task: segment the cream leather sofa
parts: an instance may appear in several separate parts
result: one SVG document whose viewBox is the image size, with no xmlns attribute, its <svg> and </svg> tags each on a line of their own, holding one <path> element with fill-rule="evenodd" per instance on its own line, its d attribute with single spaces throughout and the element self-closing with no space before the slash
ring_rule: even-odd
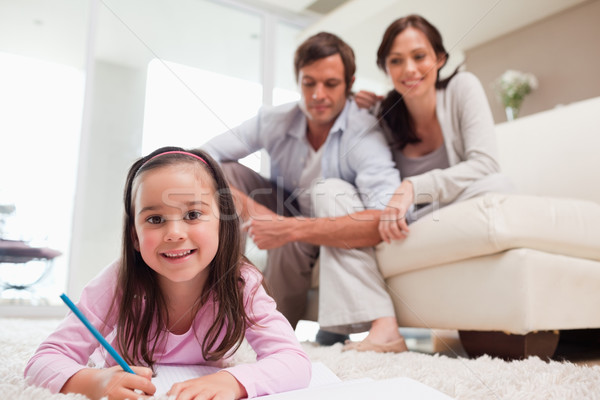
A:
<svg viewBox="0 0 600 400">
<path fill-rule="evenodd" d="M 377 246 L 378 263 L 394 302 L 399 326 L 458 330 L 465 350 L 473 356 L 485 353 L 508 358 L 516 358 L 529 355 L 550 356 L 556 347 L 560 330 L 600 328 L 600 98 L 595 98 L 497 125 L 501 169 L 516 185 L 516 194 L 489 194 L 440 209 L 411 225 L 411 233 L 405 241 Z M 314 298 L 308 312 L 314 317 L 316 305 Z"/>
</svg>

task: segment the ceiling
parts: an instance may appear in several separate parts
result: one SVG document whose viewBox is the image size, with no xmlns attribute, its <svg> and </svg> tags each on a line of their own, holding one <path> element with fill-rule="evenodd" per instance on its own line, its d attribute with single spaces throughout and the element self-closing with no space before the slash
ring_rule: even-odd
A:
<svg viewBox="0 0 600 400">
<path fill-rule="evenodd" d="M 155 57 L 192 64 L 210 61 L 212 69 L 228 71 L 238 68 L 235 76 L 256 75 L 243 60 L 249 57 L 256 58 L 260 48 L 260 24 L 261 10 L 266 10 L 303 27 L 297 42 L 321 29 L 340 34 L 355 50 L 359 75 L 374 80 L 380 80 L 384 77 L 375 67 L 375 53 L 385 28 L 397 17 L 411 13 L 417 13 L 427 17 L 442 33 L 447 48 L 451 54 L 449 64 L 461 62 L 465 50 L 523 27 L 583 2 L 595 0 L 315 0 L 178 0 L 174 2 L 165 0 L 0 0 L 0 50 L 54 61 L 81 67 L 85 65 L 86 49 L 94 47 L 96 57 L 110 62 L 134 66 Z M 224 9 L 231 9 L 222 5 L 235 5 L 234 17 L 230 11 L 226 17 L 219 13 Z M 89 41 L 90 22 L 97 27 L 95 40 Z M 242 52 L 237 55 L 228 50 L 234 45 L 242 45 Z M 96 7 L 97 13 L 90 13 L 91 8 Z M 205 33 L 219 31 L 218 35 Z M 249 9 L 252 17 L 246 16 Z"/>
<path fill-rule="evenodd" d="M 323 16 L 303 31 L 303 38 L 322 30 L 329 30 L 339 35 L 353 47 L 357 56 L 357 69 L 363 75 L 376 79 L 384 79 L 383 73 L 377 69 L 375 61 L 377 48 L 385 30 L 390 23 L 399 17 L 410 14 L 419 14 L 427 18 L 442 34 L 445 46 L 450 55 L 446 71 L 451 71 L 464 60 L 464 51 L 529 25 L 588 0 L 417 0 L 349 0 L 328 14 Z"/>
</svg>

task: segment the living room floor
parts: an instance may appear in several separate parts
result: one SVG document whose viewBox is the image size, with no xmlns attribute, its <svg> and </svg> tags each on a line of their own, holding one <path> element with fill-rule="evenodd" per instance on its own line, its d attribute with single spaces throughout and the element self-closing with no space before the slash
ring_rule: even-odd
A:
<svg viewBox="0 0 600 400">
<path fill-rule="evenodd" d="M 460 342 L 457 331 L 447 330 L 432 330 L 420 328 L 400 328 L 401 333 L 405 338 L 409 350 L 421 353 L 430 354 L 437 354 L 444 355 L 451 358 L 464 357 L 468 357 Z M 592 345 L 582 345 L 578 344 L 576 338 L 568 338 L 569 340 L 560 340 L 559 344 L 553 359 L 557 361 L 567 361 L 577 365 L 588 366 L 600 366 L 600 338 Z M 298 324 L 296 330 L 296 335 L 300 341 L 309 341 L 314 342 L 319 326 L 317 322 L 301 320 Z M 351 340 L 358 341 L 366 337 L 367 333 L 363 333 L 350 335 Z"/>
</svg>

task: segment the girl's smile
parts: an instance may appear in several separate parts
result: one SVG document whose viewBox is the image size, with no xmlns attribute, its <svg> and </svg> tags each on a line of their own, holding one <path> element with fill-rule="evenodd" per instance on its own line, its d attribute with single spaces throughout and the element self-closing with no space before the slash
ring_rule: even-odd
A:
<svg viewBox="0 0 600 400">
<path fill-rule="evenodd" d="M 163 256 L 169 259 L 178 260 L 191 254 L 197 250 L 181 250 L 183 251 L 172 252 L 168 252 L 162 253 Z"/>
<path fill-rule="evenodd" d="M 168 252 L 161 253 L 161 254 L 164 258 L 170 262 L 174 263 L 178 263 L 186 261 L 190 258 L 191 258 L 192 253 L 193 254 L 198 250 L 192 249 L 194 250 L 187 250 Z"/>
</svg>

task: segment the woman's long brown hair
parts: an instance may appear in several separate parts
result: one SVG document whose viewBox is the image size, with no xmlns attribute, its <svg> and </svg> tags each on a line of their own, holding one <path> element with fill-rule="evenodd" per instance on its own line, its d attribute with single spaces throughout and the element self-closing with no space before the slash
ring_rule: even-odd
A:
<svg viewBox="0 0 600 400">
<path fill-rule="evenodd" d="M 152 367 L 156 361 L 154 355 L 157 348 L 167 336 L 167 307 L 166 300 L 158 284 L 157 275 L 144 261 L 140 253 L 134 246 L 134 229 L 133 189 L 136 179 L 144 172 L 167 165 L 186 163 L 194 164 L 205 169 L 214 181 L 216 199 L 220 213 L 219 234 L 219 245 L 215 256 L 208 267 L 209 275 L 202 293 L 198 293 L 197 310 L 210 298 L 216 303 L 216 317 L 204 338 L 200 339 L 203 357 L 207 360 L 215 361 L 224 357 L 230 350 L 234 351 L 241 345 L 246 328 L 254 323 L 245 311 L 243 294 L 244 284 L 240 268 L 247 261 L 241 252 L 239 219 L 229 187 L 218 164 L 207 154 L 199 150 L 186 150 L 175 147 L 164 147 L 135 162 L 128 172 L 124 194 L 124 210 L 122 255 L 115 300 L 109 313 L 114 312 L 118 313 L 116 341 L 118 349 L 128 363 L 135 365 L 146 365 Z M 161 154 L 171 151 L 182 151 L 194 154 L 205 160 L 206 164 L 189 155 L 181 154 Z M 223 340 L 219 341 L 219 335 L 224 332 Z"/>
<path fill-rule="evenodd" d="M 418 15 L 410 15 L 396 20 L 387 28 L 377 53 L 377 64 L 383 71 L 387 73 L 386 66 L 386 60 L 390 52 L 396 37 L 406 29 L 410 27 L 417 29 L 424 33 L 432 46 L 437 57 L 445 57 L 444 66 L 449 56 L 444 46 L 441 35 L 435 27 L 424 18 Z M 381 122 L 386 124 L 391 131 L 395 140 L 392 144 L 393 148 L 403 149 L 408 143 L 417 143 L 421 141 L 414 131 L 411 125 L 410 115 L 405 103 L 400 93 L 393 89 L 387 95 L 381 103 L 380 111 L 378 116 Z M 436 89 L 445 88 L 449 82 L 458 72 L 459 66 L 450 76 L 440 81 L 439 69 L 436 80 Z"/>
</svg>

